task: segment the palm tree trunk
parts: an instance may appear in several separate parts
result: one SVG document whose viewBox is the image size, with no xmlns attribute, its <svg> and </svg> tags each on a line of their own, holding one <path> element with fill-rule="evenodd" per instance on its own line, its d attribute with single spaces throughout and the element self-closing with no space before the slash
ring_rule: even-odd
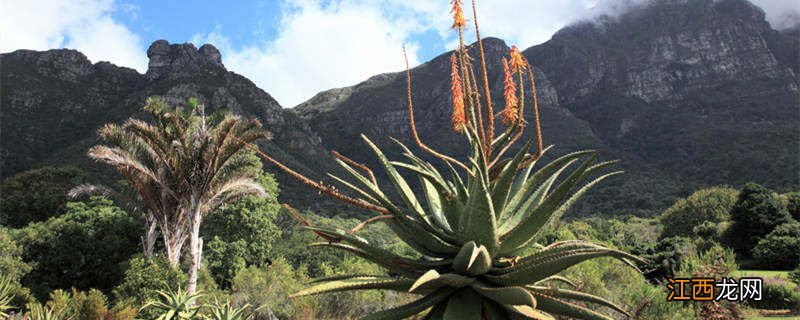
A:
<svg viewBox="0 0 800 320">
<path fill-rule="evenodd" d="M 182 231 L 182 226 L 175 226 L 162 223 L 160 227 L 162 231 L 162 236 L 165 246 L 167 258 L 172 267 L 178 267 L 182 249 L 186 239 Z"/>
<path fill-rule="evenodd" d="M 154 247 L 156 241 L 157 233 L 156 235 L 157 225 L 155 219 L 151 216 L 147 216 L 145 219 L 145 225 L 146 233 L 144 238 L 142 239 L 143 251 L 144 256 L 148 259 L 152 258 Z"/>
<path fill-rule="evenodd" d="M 187 288 L 188 294 L 195 294 L 197 287 L 197 283 L 198 273 L 201 263 L 203 241 L 199 236 L 201 220 L 202 219 L 201 210 L 199 204 L 194 205 L 194 211 L 192 214 L 191 222 L 190 243 L 189 245 L 191 262 L 188 274 L 188 284 Z"/>
</svg>

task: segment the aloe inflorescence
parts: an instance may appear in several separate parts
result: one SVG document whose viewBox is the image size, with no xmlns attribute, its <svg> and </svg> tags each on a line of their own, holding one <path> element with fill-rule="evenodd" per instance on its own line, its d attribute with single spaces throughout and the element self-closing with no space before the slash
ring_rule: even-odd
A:
<svg viewBox="0 0 800 320">
<path fill-rule="evenodd" d="M 536 165 L 544 153 L 532 67 L 515 46 L 503 60 L 505 109 L 498 114 L 505 129 L 495 138 L 495 115 L 489 89 L 485 57 L 475 14 L 478 60 L 471 58 L 463 41 L 464 18 L 460 0 L 452 0 L 453 26 L 459 33 L 459 47 L 451 56 L 451 90 L 453 101 L 452 127 L 467 140 L 471 151 L 465 162 L 437 152 L 421 141 L 414 122 L 410 72 L 407 67 L 408 109 L 412 136 L 418 147 L 444 163 L 447 170 L 442 172 L 398 141 L 405 157 L 404 161 L 392 161 L 366 136 L 361 136 L 376 156 L 394 190 L 386 192 L 369 168 L 334 152 L 335 159 L 350 178 L 329 175 L 348 189 L 354 195 L 348 195 L 329 185 L 306 178 L 265 154 L 259 154 L 286 172 L 326 194 L 364 209 L 376 212 L 376 216 L 348 230 L 313 225 L 290 207 L 284 205 L 303 222 L 305 228 L 316 233 L 324 240 L 311 246 L 337 248 L 364 258 L 390 271 L 390 275 L 342 275 L 315 281 L 310 287 L 295 294 L 299 296 L 341 291 L 374 289 L 403 291 L 422 295 L 418 300 L 369 315 L 363 319 L 401 319 L 427 312 L 426 319 L 553 319 L 556 315 L 584 319 L 611 319 L 592 305 L 627 314 L 622 308 L 600 297 L 566 288 L 571 281 L 559 275 L 561 271 L 587 260 L 600 257 L 614 257 L 632 266 L 644 262 L 640 258 L 600 244 L 582 241 L 561 241 L 544 246 L 534 243 L 551 221 L 556 220 L 585 192 L 600 181 L 621 172 L 603 173 L 613 162 L 599 162 L 597 152 L 592 150 L 569 153 L 544 164 Z M 404 256 L 373 244 L 356 234 L 365 224 L 384 222 L 397 237 L 419 253 L 416 257 Z M 505 156 L 529 125 L 523 118 L 526 84 L 532 96 L 535 139 L 527 142 L 511 156 Z M 415 193 L 401 172 L 420 181 L 421 192 Z M 475 76 L 479 67 L 481 79 Z"/>
</svg>

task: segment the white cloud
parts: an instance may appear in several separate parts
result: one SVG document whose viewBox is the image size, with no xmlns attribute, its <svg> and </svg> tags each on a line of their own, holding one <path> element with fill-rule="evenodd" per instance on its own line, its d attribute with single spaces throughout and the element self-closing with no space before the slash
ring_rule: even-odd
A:
<svg viewBox="0 0 800 320">
<path fill-rule="evenodd" d="M 24 1 L 0 0 L 0 10 L 4 13 L 0 23 L 0 52 L 7 52 L 20 49 L 44 50 L 58 48 L 72 48 L 83 52 L 92 61 L 110 61 L 118 65 L 132 67 L 141 72 L 146 70 L 147 59 L 139 37 L 122 24 L 112 19 L 111 14 L 116 8 L 112 0 L 28 0 Z"/>
<path fill-rule="evenodd" d="M 418 64 L 417 45 L 410 40 L 410 35 L 419 28 L 417 21 L 401 22 L 410 16 L 389 14 L 378 2 L 356 1 L 338 1 L 323 5 L 316 1 L 290 1 L 281 21 L 277 37 L 267 42 L 241 48 L 233 48 L 219 28 L 210 34 L 197 36 L 192 41 L 198 44 L 206 41 L 215 44 L 222 51 L 223 61 L 228 69 L 244 75 L 269 92 L 285 107 L 291 107 L 309 98 L 314 94 L 323 90 L 355 84 L 377 73 L 402 70 L 404 66 L 402 54 L 402 45 L 406 41 L 410 64 Z"/>
<path fill-rule="evenodd" d="M 795 27 L 800 21 L 800 3 L 796 0 L 750 0 L 765 11 L 767 20 L 769 21 L 773 28 L 780 30 L 789 27 Z"/>
</svg>

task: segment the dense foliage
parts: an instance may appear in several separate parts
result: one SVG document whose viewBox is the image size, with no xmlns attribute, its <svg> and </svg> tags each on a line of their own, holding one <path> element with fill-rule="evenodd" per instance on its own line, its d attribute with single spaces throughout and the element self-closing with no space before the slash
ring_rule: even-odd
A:
<svg viewBox="0 0 800 320">
<path fill-rule="evenodd" d="M 660 217 L 661 221 L 664 226 L 662 237 L 688 236 L 694 235 L 695 228 L 704 224 L 709 223 L 715 225 L 730 219 L 730 211 L 736 202 L 738 191 L 728 187 L 716 187 L 697 191 L 688 197 L 679 199 L 676 203 L 669 207 Z"/>
<path fill-rule="evenodd" d="M 757 260 L 762 267 L 776 269 L 790 269 L 796 266 L 800 265 L 800 222 L 792 222 L 780 225 L 758 242 L 752 251 L 753 258 Z"/>
<path fill-rule="evenodd" d="M 22 278 L 22 283 L 29 287 L 36 296 L 42 298 L 54 289 L 74 287 L 84 291 L 94 287 L 108 293 L 121 278 L 124 271 L 122 264 L 133 254 L 139 250 L 142 225 L 125 212 L 113 205 L 111 201 L 97 196 L 88 202 L 71 202 L 66 204 L 67 212 L 63 215 L 51 218 L 46 221 L 34 223 L 15 231 L 18 244 L 22 247 L 24 260 L 34 266 L 33 270 Z"/>
<path fill-rule="evenodd" d="M 750 255 L 750 251 L 758 244 L 761 239 L 773 230 L 777 226 L 790 221 L 791 218 L 783 203 L 775 192 L 755 183 L 747 183 L 740 193 L 737 200 L 730 213 L 733 224 L 731 227 L 731 237 L 730 241 L 732 246 L 739 254 L 746 255 Z"/>
<path fill-rule="evenodd" d="M 2 201 L 0 201 L 0 225 L 15 227 L 21 227 L 33 222 L 40 222 L 64 213 L 66 209 L 67 191 L 75 186 L 86 182 L 86 174 L 78 168 L 70 166 L 58 167 L 48 166 L 23 172 L 3 180 L 0 186 L 0 194 L 2 194 Z"/>
</svg>

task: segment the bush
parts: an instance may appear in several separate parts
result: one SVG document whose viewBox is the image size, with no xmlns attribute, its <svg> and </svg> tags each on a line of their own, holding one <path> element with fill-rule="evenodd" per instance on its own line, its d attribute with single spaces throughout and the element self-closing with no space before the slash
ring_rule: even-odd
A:
<svg viewBox="0 0 800 320">
<path fill-rule="evenodd" d="M 707 223 L 714 225 L 727 220 L 730 218 L 730 212 L 736 202 L 738 192 L 734 189 L 726 187 L 712 187 L 714 188 L 703 189 L 695 192 L 687 198 L 682 198 L 666 210 L 659 218 L 664 227 L 661 238 L 665 238 L 677 236 L 691 236 L 695 227 Z"/>
<path fill-rule="evenodd" d="M 251 266 L 240 270 L 232 281 L 232 301 L 237 305 L 249 304 L 258 307 L 263 307 L 256 313 L 258 318 L 266 318 L 268 314 L 273 313 L 280 319 L 303 318 L 313 318 L 313 307 L 308 298 L 290 299 L 289 295 L 299 290 L 307 279 L 302 271 L 298 272 L 291 267 L 283 258 L 273 259 L 271 266 L 263 268 Z"/>
<path fill-rule="evenodd" d="M 169 262 L 164 258 L 160 256 L 155 256 L 149 259 L 138 256 L 132 258 L 125 263 L 127 267 L 125 272 L 123 281 L 113 289 L 113 295 L 117 301 L 128 300 L 137 305 L 142 305 L 147 302 L 159 298 L 157 291 L 167 287 L 174 288 L 185 284 L 187 277 L 180 269 L 170 266 Z"/>
<path fill-rule="evenodd" d="M 738 254 L 750 256 L 752 249 L 757 245 L 759 241 L 773 230 L 777 226 L 790 221 L 790 217 L 783 203 L 776 193 L 760 185 L 753 183 L 748 183 L 741 191 L 734 206 L 731 211 L 731 218 L 734 223 L 731 227 L 731 235 L 729 242 Z"/>
<path fill-rule="evenodd" d="M 761 267 L 779 269 L 785 270 L 797 266 L 800 261 L 800 222 L 794 222 L 779 225 L 763 239 L 759 241 L 758 245 L 752 251 L 753 257 Z"/>
<path fill-rule="evenodd" d="M 791 309 L 796 311 L 800 311 L 800 290 L 794 289 L 793 291 L 791 283 L 779 278 L 765 278 L 764 281 L 762 291 L 762 300 L 758 301 L 754 300 L 745 300 L 746 304 L 752 307 L 760 309 Z"/>
<path fill-rule="evenodd" d="M 249 265 L 264 266 L 269 263 L 272 251 L 273 243 L 280 238 L 281 232 L 274 222 L 280 209 L 277 199 L 278 190 L 276 180 L 270 175 L 261 175 L 260 182 L 268 193 L 268 197 L 261 197 L 251 196 L 240 199 L 233 203 L 222 207 L 207 217 L 201 234 L 208 239 L 203 253 L 204 264 L 212 274 L 216 283 L 225 288 L 229 288 L 233 278 L 239 270 Z"/>
<path fill-rule="evenodd" d="M 22 258 L 23 253 L 22 248 L 15 240 L 12 234 L 12 230 L 0 226 L 0 248 L 3 248 L 0 251 L 0 275 L 4 275 L 5 277 L 13 282 L 17 282 L 25 275 L 31 271 L 31 266 L 24 262 Z"/>
<path fill-rule="evenodd" d="M 782 195 L 785 200 L 785 205 L 789 213 L 796 221 L 800 221 L 800 192 L 792 192 Z"/>
<path fill-rule="evenodd" d="M 794 283 L 800 287 L 800 263 L 795 269 L 788 274 L 788 278 Z"/>
<path fill-rule="evenodd" d="M 2 197 L 0 204 L 0 224 L 12 227 L 22 227 L 32 222 L 40 222 L 62 214 L 66 211 L 67 195 L 68 190 L 75 186 L 86 182 L 86 174 L 81 170 L 73 166 L 55 167 L 49 166 L 26 171 L 5 179 L 0 186 L 0 193 Z"/>
<path fill-rule="evenodd" d="M 84 291 L 94 287 L 108 293 L 122 278 L 124 269 L 121 264 L 130 258 L 139 248 L 142 225 L 128 214 L 112 204 L 110 200 L 100 197 L 93 197 L 88 203 L 80 202 L 72 202 L 67 204 L 67 213 L 58 217 L 31 224 L 15 233 L 19 243 L 24 249 L 24 259 L 34 266 L 33 270 L 23 278 L 22 283 L 31 289 L 35 296 L 42 298 L 50 292 L 58 288 L 68 289 L 74 287 Z"/>
</svg>

